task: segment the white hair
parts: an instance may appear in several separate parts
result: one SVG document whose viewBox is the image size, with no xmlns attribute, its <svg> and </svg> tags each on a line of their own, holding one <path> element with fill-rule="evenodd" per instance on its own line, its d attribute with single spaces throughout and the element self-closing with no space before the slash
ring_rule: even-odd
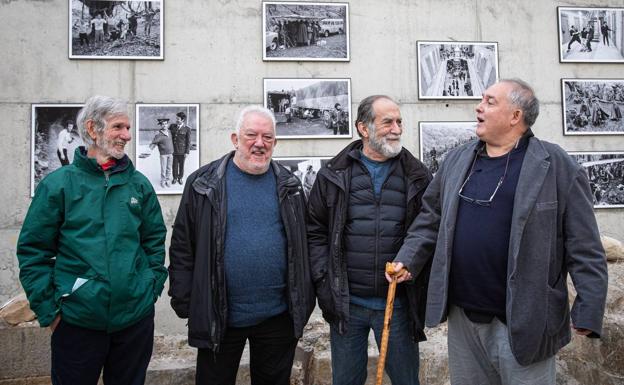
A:
<svg viewBox="0 0 624 385">
<path fill-rule="evenodd" d="M 236 130 L 236 134 L 240 136 L 240 130 L 244 122 L 248 115 L 253 114 L 257 114 L 262 116 L 266 118 L 272 122 L 272 126 L 274 134 L 276 133 L 276 121 L 274 115 L 272 111 L 264 107 L 255 105 L 251 105 L 246 107 L 239 113 L 235 130 Z"/>
<path fill-rule="evenodd" d="M 94 129 L 97 134 L 102 134 L 107 126 L 106 118 L 116 115 L 128 115 L 127 103 L 122 100 L 109 97 L 96 95 L 91 97 L 86 101 L 84 106 L 79 112 L 77 116 L 77 126 L 80 137 L 87 147 L 93 146 L 94 142 L 88 133 L 86 123 L 90 120 L 94 122 Z"/>
</svg>

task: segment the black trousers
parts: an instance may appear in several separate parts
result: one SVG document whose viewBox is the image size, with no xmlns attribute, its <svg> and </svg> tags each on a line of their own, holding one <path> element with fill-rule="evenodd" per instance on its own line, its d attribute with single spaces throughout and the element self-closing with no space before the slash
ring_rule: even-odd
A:
<svg viewBox="0 0 624 385">
<path fill-rule="evenodd" d="M 179 179 L 181 180 L 184 175 L 184 166 L 186 154 L 179 155 L 175 154 L 173 156 L 173 168 L 172 172 L 174 180 Z"/>
<path fill-rule="evenodd" d="M 52 360 L 51 377 L 53 385 L 96 385 L 103 368 L 103 380 L 105 385 L 142 385 L 145 381 L 146 372 L 152 353 L 154 329 L 154 312 L 135 324 L 123 330 L 109 334 L 104 331 L 98 331 L 84 328 L 66 323 L 62 319 L 54 331 L 51 338 L 51 356 Z"/>
<path fill-rule="evenodd" d="M 247 339 L 249 339 L 250 349 L 250 373 L 252 385 L 288 385 L 298 339 L 294 338 L 293 323 L 288 313 L 286 312 L 250 327 L 238 328 L 227 328 L 225 335 L 218 352 L 208 349 L 198 349 L 196 380 L 196 385 L 234 385 L 240 361 Z"/>
<path fill-rule="evenodd" d="M 63 149 L 63 153 L 61 154 L 61 153 L 57 148 L 57 155 L 62 166 L 64 166 L 69 165 L 69 161 L 67 151 L 67 149 Z M 64 156 L 64 160 L 63 157 L 60 155 L 63 155 Z"/>
</svg>

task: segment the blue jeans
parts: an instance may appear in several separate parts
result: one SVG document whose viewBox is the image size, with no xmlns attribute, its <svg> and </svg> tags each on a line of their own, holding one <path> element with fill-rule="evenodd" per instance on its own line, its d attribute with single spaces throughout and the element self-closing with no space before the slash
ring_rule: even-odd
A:
<svg viewBox="0 0 624 385">
<path fill-rule="evenodd" d="M 369 332 L 372 328 L 379 349 L 382 336 L 384 316 L 384 310 L 373 310 L 350 303 L 350 318 L 346 327 L 347 333 L 339 335 L 337 325 L 331 325 L 330 330 L 331 353 L 332 359 L 332 373 L 333 385 L 363 385 L 367 379 L 368 341 Z M 391 321 L 385 369 L 393 385 L 419 385 L 418 373 L 419 369 L 419 357 L 418 344 L 414 342 L 409 332 L 409 322 L 406 307 L 394 309 Z"/>
</svg>

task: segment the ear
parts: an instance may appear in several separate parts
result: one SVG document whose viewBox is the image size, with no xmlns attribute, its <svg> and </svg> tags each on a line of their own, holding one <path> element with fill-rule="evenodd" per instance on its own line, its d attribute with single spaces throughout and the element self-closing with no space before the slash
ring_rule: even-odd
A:
<svg viewBox="0 0 624 385">
<path fill-rule="evenodd" d="M 356 126 L 359 133 L 361 134 L 362 138 L 364 138 L 368 139 L 369 137 L 368 126 L 363 122 L 359 121 Z"/>
<path fill-rule="evenodd" d="M 515 126 L 519 124 L 523 121 L 523 112 L 519 109 L 514 109 L 512 113 L 512 117 L 510 123 L 513 126 Z"/>
<path fill-rule="evenodd" d="M 238 137 L 236 133 L 234 131 L 231 135 L 231 140 L 233 144 L 236 149 L 238 148 Z"/>
<path fill-rule="evenodd" d="M 95 130 L 95 124 L 93 120 L 87 120 L 86 122 L 87 132 L 90 138 L 95 141 L 97 137 L 97 134 Z"/>
</svg>

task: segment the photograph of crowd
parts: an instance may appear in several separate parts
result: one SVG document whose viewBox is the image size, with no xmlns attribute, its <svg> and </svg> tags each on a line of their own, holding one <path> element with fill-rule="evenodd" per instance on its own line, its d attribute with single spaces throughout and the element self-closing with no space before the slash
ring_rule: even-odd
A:
<svg viewBox="0 0 624 385">
<path fill-rule="evenodd" d="M 480 99 L 483 91 L 498 80 L 498 44 L 494 42 L 446 42 L 418 41 L 417 50 L 419 81 L 419 99 Z"/>
<path fill-rule="evenodd" d="M 164 59 L 163 46 L 163 0 L 143 1 L 69 0 L 69 59 L 145 59 L 160 60 Z"/>
<path fill-rule="evenodd" d="M 51 172 L 61 167 L 72 163 L 75 150 L 78 146 L 84 146 L 77 130 L 76 117 L 82 106 L 81 104 L 33 104 L 31 110 L 31 196 L 33 196 L 38 183 Z"/>
<path fill-rule="evenodd" d="M 264 35 L 263 60 L 272 61 L 350 61 L 349 44 L 349 7 L 347 3 L 279 2 L 263 2 L 263 27 Z"/>
<path fill-rule="evenodd" d="M 593 197 L 595 208 L 619 208 L 624 207 L 624 152 L 570 152 L 570 154 L 587 172 Z"/>
<path fill-rule="evenodd" d="M 476 122 L 472 121 L 467 121 L 463 122 L 419 122 L 420 154 L 420 159 L 428 168 L 432 174 L 436 173 L 449 151 L 466 143 L 476 138 Z"/>
<path fill-rule="evenodd" d="M 136 148 L 136 168 L 148 178 L 158 194 L 182 194 L 186 177 L 199 168 L 199 104 L 136 104 L 135 140 Z"/>
<path fill-rule="evenodd" d="M 281 158 L 275 158 L 273 159 L 291 171 L 300 181 L 306 198 L 308 198 L 318 172 L 320 168 L 326 165 L 331 158 L 329 157 L 285 157 Z"/>
<path fill-rule="evenodd" d="M 290 139 L 299 138 L 351 138 L 351 94 L 350 79 L 268 79 L 264 80 L 264 106 L 273 111 L 277 122 L 276 129 L 278 138 Z"/>
<path fill-rule="evenodd" d="M 604 135 L 617 134 L 624 134 L 624 121 L 621 116 L 624 109 L 624 80 L 608 79 L 562 79 L 564 135 L 581 135 L 600 134 Z"/>
<path fill-rule="evenodd" d="M 624 63 L 624 8 L 592 8 L 558 7 L 558 14 L 560 62 Z"/>
</svg>

